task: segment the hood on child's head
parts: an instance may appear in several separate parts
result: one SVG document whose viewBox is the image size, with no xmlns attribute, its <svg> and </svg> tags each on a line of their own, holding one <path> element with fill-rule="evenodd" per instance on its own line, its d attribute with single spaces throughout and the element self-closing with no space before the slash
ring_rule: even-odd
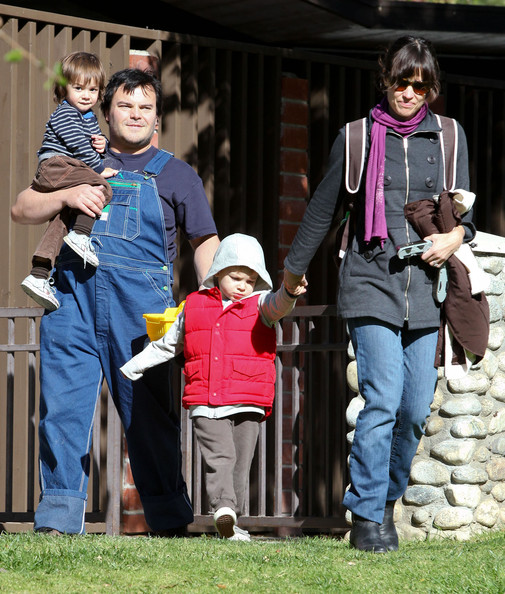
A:
<svg viewBox="0 0 505 594">
<path fill-rule="evenodd" d="M 213 262 L 210 269 L 202 283 L 204 287 L 211 288 L 215 286 L 214 278 L 216 274 L 222 270 L 231 266 L 244 266 L 250 268 L 258 274 L 258 278 L 255 285 L 254 291 L 268 290 L 272 290 L 273 287 L 271 279 L 266 269 L 263 250 L 260 244 L 254 237 L 239 233 L 226 236 L 221 242 L 214 256 Z"/>
</svg>

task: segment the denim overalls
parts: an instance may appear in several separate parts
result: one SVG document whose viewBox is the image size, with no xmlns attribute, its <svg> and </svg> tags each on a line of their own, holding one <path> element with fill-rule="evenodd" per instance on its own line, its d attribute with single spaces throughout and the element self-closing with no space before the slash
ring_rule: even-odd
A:
<svg viewBox="0 0 505 594">
<path fill-rule="evenodd" d="M 58 260 L 55 277 L 59 309 L 44 316 L 41 323 L 40 469 L 41 499 L 35 515 L 35 530 L 46 527 L 69 533 L 83 533 L 93 420 L 96 404 L 105 378 L 124 427 L 133 476 L 143 504 L 146 520 L 153 531 L 174 528 L 193 522 L 193 513 L 181 472 L 180 429 L 178 417 L 173 407 L 170 385 L 170 364 L 164 364 L 150 370 L 141 381 L 131 382 L 121 375 L 119 367 L 144 348 L 147 329 L 142 314 L 148 312 L 159 313 L 175 305 L 172 294 L 172 264 L 168 262 L 165 227 L 162 207 L 154 178 L 163 168 L 172 155 L 160 150 L 145 168 L 144 175 L 125 171 L 108 180 L 113 188 L 113 198 L 94 225 L 93 232 L 100 264 L 97 269 L 87 265 L 64 244 Z"/>
</svg>

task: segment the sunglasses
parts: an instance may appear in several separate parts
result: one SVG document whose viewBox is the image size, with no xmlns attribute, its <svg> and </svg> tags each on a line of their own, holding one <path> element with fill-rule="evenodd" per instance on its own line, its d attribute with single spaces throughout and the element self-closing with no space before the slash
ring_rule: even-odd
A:
<svg viewBox="0 0 505 594">
<path fill-rule="evenodd" d="M 430 87 L 429 83 L 421 82 L 412 82 L 405 79 L 401 79 L 395 87 L 395 91 L 403 92 L 410 86 L 411 86 L 415 94 L 419 96 L 426 96 L 429 92 L 431 87 Z"/>
</svg>

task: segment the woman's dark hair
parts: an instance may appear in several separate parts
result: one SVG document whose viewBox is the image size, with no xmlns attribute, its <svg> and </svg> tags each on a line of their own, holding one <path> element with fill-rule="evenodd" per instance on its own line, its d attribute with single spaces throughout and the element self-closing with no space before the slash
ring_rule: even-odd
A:
<svg viewBox="0 0 505 594">
<path fill-rule="evenodd" d="M 419 73 L 422 77 L 422 81 L 426 83 L 430 88 L 427 98 L 430 102 L 435 100 L 440 92 L 440 71 L 436 54 L 431 42 L 421 37 L 403 36 L 394 41 L 388 49 L 379 59 L 379 68 L 378 83 L 379 89 L 383 92 L 398 85 L 402 79 L 409 79 Z"/>
<path fill-rule="evenodd" d="M 101 110 L 105 116 L 108 114 L 114 94 L 122 86 L 127 93 L 133 93 L 139 86 L 145 91 L 152 88 L 156 95 L 156 115 L 160 117 L 162 109 L 162 89 L 160 80 L 149 71 L 131 68 L 119 71 L 112 75 L 106 87 L 101 105 Z"/>
<path fill-rule="evenodd" d="M 99 90 L 98 101 L 102 97 L 105 85 L 106 76 L 105 71 L 98 57 L 94 54 L 81 51 L 76 51 L 64 57 L 61 63 L 61 73 L 64 79 L 65 85 L 58 79 L 54 84 L 54 99 L 56 103 L 61 103 L 66 97 L 68 84 L 75 84 L 80 83 L 84 85 L 95 83 Z"/>
</svg>

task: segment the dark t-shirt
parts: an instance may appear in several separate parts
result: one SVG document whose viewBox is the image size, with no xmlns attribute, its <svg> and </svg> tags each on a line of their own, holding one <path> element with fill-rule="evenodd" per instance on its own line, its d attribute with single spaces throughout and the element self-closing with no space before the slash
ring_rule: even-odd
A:
<svg viewBox="0 0 505 594">
<path fill-rule="evenodd" d="M 208 235 L 217 234 L 217 230 L 203 186 L 201 179 L 191 166 L 183 161 L 173 157 L 168 162 L 160 174 L 155 178 L 163 209 L 166 229 L 169 258 L 171 262 L 176 258 L 177 252 L 176 240 L 177 228 L 181 229 L 188 240 L 190 240 Z M 127 171 L 142 173 L 146 165 L 157 153 L 158 149 L 153 146 L 143 153 L 133 155 L 125 153 L 117 153 L 109 150 L 106 154 L 104 166 Z"/>
</svg>

